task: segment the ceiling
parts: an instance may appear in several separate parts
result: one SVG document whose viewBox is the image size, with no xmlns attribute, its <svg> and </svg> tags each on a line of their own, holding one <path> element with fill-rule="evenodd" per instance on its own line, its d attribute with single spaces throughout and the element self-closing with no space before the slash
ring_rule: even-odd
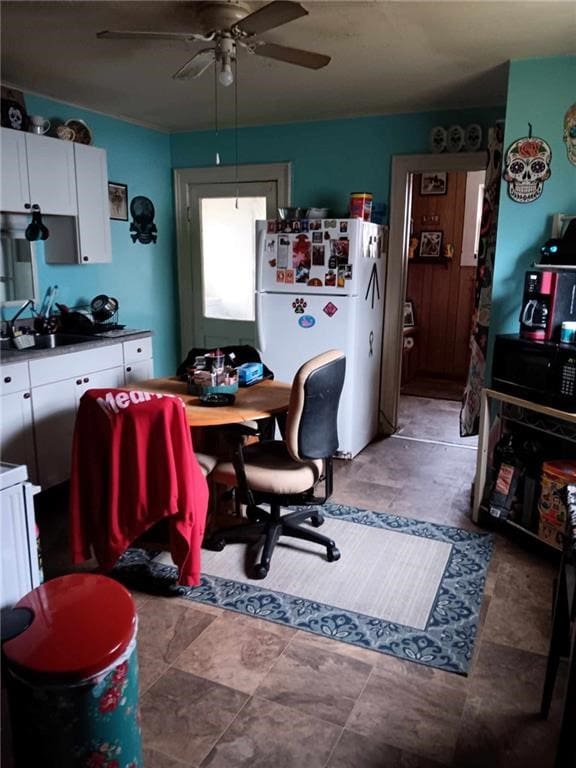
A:
<svg viewBox="0 0 576 768">
<path fill-rule="evenodd" d="M 240 52 L 238 64 L 238 119 L 240 126 L 505 104 L 507 60 L 574 54 L 576 35 L 576 3 L 559 0 L 540 2 L 449 1 L 301 0 L 310 14 L 261 35 L 269 42 L 320 52 L 333 58 L 324 69 L 312 70 Z M 96 39 L 96 32 L 112 28 L 160 31 L 198 31 L 199 2 L 139 0 L 69 1 L 1 0 L 1 71 L 4 84 L 168 132 L 209 129 L 214 126 L 214 74 L 209 70 L 196 80 L 176 81 L 170 76 L 207 43 L 200 42 Z M 217 86 L 221 126 L 233 124 L 234 87 Z M 251 12 L 267 3 L 245 1 L 244 5 Z"/>
</svg>

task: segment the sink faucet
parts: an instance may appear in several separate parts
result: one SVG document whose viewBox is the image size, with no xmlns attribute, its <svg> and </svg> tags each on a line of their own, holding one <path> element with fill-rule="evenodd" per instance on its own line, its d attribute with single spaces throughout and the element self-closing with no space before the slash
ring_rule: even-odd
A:
<svg viewBox="0 0 576 768">
<path fill-rule="evenodd" d="M 16 313 L 9 322 L 8 326 L 9 328 L 10 336 L 13 337 L 15 336 L 15 322 L 19 316 L 23 313 L 26 308 L 30 306 L 34 307 L 34 299 L 27 299 L 25 303 L 20 307 Z"/>
</svg>

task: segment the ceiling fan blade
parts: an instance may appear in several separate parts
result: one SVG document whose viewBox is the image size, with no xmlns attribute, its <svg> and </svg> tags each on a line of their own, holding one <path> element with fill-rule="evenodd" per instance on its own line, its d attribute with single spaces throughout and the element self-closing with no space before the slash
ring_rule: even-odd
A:
<svg viewBox="0 0 576 768">
<path fill-rule="evenodd" d="M 168 40 L 175 40 L 192 41 L 198 38 L 192 33 L 166 32 L 110 30 L 106 30 L 97 33 L 97 37 L 103 39 L 145 39 Z"/>
<path fill-rule="evenodd" d="M 201 50 L 183 65 L 177 72 L 172 75 L 173 79 L 180 80 L 190 79 L 199 77 L 215 60 L 215 52 L 213 48 Z"/>
<path fill-rule="evenodd" d="M 257 55 L 313 69 L 319 69 L 327 65 L 331 59 L 329 56 L 317 53 L 270 43 L 261 43 L 250 47 L 253 52 Z"/>
<path fill-rule="evenodd" d="M 258 10 L 242 19 L 232 27 L 247 35 L 257 35 L 284 24 L 304 16 L 308 15 L 308 11 L 298 3 L 287 0 L 276 0 Z"/>
</svg>

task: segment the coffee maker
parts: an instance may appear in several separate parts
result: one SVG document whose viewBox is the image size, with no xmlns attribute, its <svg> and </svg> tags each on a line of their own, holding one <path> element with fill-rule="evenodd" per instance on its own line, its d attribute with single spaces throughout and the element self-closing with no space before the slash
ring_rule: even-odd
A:
<svg viewBox="0 0 576 768">
<path fill-rule="evenodd" d="M 562 321 L 576 321 L 576 271 L 546 270 L 532 270 L 525 273 L 524 290 L 520 314 L 520 336 L 525 339 L 540 341 L 560 341 Z"/>
</svg>

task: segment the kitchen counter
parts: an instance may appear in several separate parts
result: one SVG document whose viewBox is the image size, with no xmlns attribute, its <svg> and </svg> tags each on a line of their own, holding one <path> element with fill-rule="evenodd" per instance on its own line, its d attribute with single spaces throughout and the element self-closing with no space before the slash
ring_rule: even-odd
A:
<svg viewBox="0 0 576 768">
<path fill-rule="evenodd" d="M 84 336 L 77 342 L 51 348 L 45 348 L 29 347 L 21 350 L 15 349 L 0 349 L 0 363 L 24 362 L 49 357 L 53 357 L 75 352 L 93 349 L 116 344 L 120 341 L 134 340 L 151 336 L 152 330 L 144 330 L 123 328 L 104 332 L 97 334 Z"/>
</svg>

